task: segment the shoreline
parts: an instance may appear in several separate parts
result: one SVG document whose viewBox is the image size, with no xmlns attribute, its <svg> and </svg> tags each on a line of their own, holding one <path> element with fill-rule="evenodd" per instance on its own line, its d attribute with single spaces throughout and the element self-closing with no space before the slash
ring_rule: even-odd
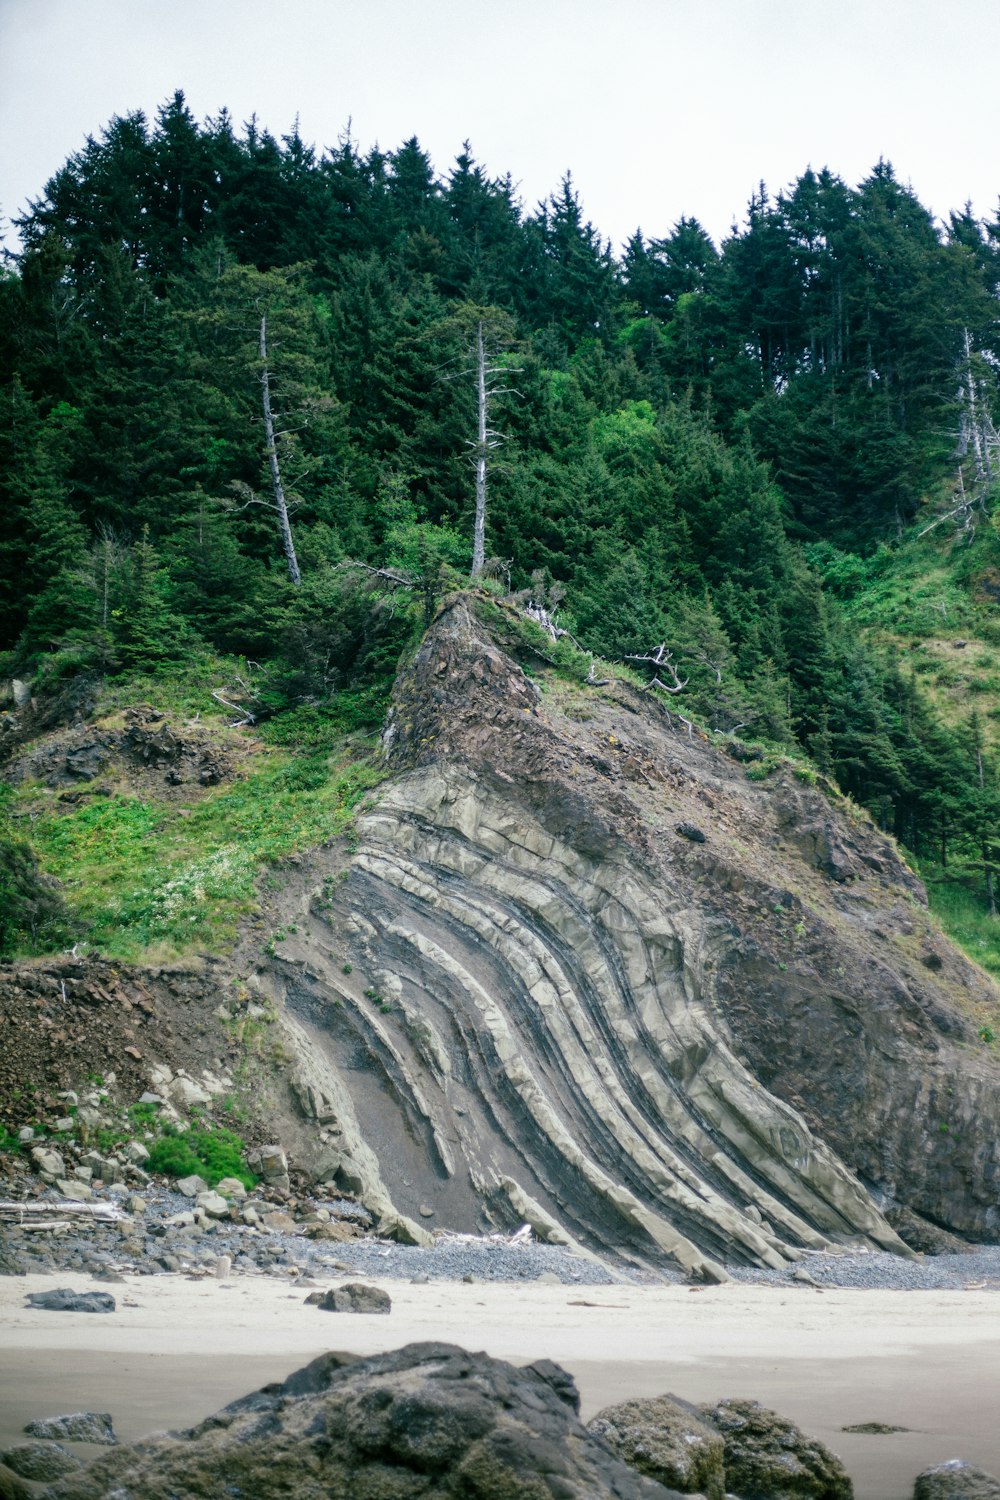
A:
<svg viewBox="0 0 1000 1500">
<path fill-rule="evenodd" d="M 995 1424 L 995 1378 L 1000 1365 L 1000 1306 L 991 1291 L 818 1290 L 733 1283 L 716 1287 L 607 1285 L 583 1287 L 504 1282 L 413 1284 L 375 1277 L 394 1300 L 390 1316 L 329 1314 L 304 1303 L 306 1291 L 274 1276 L 244 1276 L 226 1280 L 131 1276 L 113 1286 L 76 1273 L 0 1278 L 0 1442 L 22 1441 L 24 1421 L 73 1409 L 109 1410 L 124 1441 L 197 1421 L 233 1398 L 289 1373 L 328 1348 L 368 1354 L 427 1339 L 452 1342 L 518 1363 L 549 1357 L 572 1372 L 580 1389 L 584 1420 L 616 1400 L 671 1391 L 693 1401 L 748 1395 L 789 1417 L 841 1455 L 855 1483 L 856 1500 L 909 1500 L 915 1475 L 927 1465 L 960 1456 L 994 1473 L 1000 1472 L 1000 1433 Z M 118 1307 L 111 1315 L 58 1313 L 26 1308 L 25 1294 L 59 1285 L 112 1291 Z M 905 1426 L 908 1432 L 879 1436 L 842 1433 L 842 1425 L 875 1420 Z"/>
</svg>

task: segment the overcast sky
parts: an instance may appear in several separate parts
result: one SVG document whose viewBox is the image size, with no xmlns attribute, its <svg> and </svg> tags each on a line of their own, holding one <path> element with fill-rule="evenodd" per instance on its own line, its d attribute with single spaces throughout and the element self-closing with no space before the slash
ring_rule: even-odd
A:
<svg viewBox="0 0 1000 1500">
<path fill-rule="evenodd" d="M 697 216 L 717 240 L 739 219 L 758 180 L 778 190 L 807 167 L 828 165 L 853 185 L 883 156 L 939 216 L 971 199 L 978 214 L 993 214 L 1000 191 L 1000 2 L 992 0 L 460 0 L 0 0 L 0 211 L 6 221 L 42 190 L 48 177 L 114 114 L 154 110 L 179 86 L 199 120 L 227 105 L 239 124 L 252 114 L 279 136 L 299 117 L 302 136 L 320 147 L 334 143 L 350 118 L 359 145 L 392 148 L 415 133 L 444 174 L 467 137 L 491 174 L 511 173 L 528 207 L 553 190 L 571 168 L 588 216 L 617 248 L 638 224 L 652 237 L 665 233 L 682 214 Z"/>
</svg>

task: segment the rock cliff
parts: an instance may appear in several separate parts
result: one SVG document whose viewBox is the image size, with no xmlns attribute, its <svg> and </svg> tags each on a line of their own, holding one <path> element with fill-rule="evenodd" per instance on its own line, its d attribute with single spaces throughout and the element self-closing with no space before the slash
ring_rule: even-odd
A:
<svg viewBox="0 0 1000 1500">
<path fill-rule="evenodd" d="M 721 1278 L 725 1261 L 780 1266 L 809 1248 L 848 1242 L 908 1252 L 902 1238 L 932 1247 L 939 1225 L 976 1239 L 996 1238 L 1000 1069 L 978 1033 L 1000 999 L 990 982 L 943 939 L 927 914 L 924 891 L 888 839 L 828 789 L 803 783 L 789 767 L 755 782 L 744 767 L 631 686 L 567 684 L 519 649 L 502 649 L 503 611 L 459 597 L 445 606 L 397 685 L 384 743 L 393 775 L 358 824 L 356 845 L 338 879 L 319 861 L 303 870 L 297 932 L 257 978 L 278 1005 L 294 1059 L 289 1076 L 306 1122 L 296 1145 L 315 1173 L 358 1191 L 387 1226 L 418 1240 L 423 1225 L 473 1230 L 528 1221 L 541 1237 L 653 1267 L 676 1262 L 692 1275 Z"/>
</svg>

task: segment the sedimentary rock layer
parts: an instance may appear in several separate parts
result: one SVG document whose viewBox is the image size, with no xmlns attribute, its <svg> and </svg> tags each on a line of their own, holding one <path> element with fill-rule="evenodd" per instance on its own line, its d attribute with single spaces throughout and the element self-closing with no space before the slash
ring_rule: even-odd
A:
<svg viewBox="0 0 1000 1500">
<path fill-rule="evenodd" d="M 881 1210 L 902 1204 L 967 1233 L 988 1229 L 997 1164 L 995 1134 L 956 1154 L 936 1115 L 946 1097 L 961 1114 L 998 1105 L 998 1069 L 976 1040 L 975 1018 L 997 995 L 929 926 L 921 887 L 888 840 L 843 805 L 781 771 L 770 783 L 749 782 L 744 769 L 631 690 L 540 689 L 460 601 L 444 612 L 400 682 L 386 743 L 397 773 L 358 824 L 358 844 L 344 879 L 328 887 L 274 975 L 299 1059 L 299 1098 L 325 1138 L 316 1166 L 354 1187 L 407 1238 L 434 1224 L 467 1230 L 528 1220 L 541 1236 L 652 1265 L 676 1262 L 693 1275 L 720 1276 L 724 1260 L 777 1265 L 835 1241 L 906 1250 Z"/>
</svg>

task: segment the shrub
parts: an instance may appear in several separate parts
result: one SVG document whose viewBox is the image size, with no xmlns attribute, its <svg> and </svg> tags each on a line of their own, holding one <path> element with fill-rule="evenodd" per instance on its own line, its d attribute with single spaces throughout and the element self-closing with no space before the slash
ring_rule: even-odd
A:
<svg viewBox="0 0 1000 1500">
<path fill-rule="evenodd" d="M 239 1136 L 225 1127 L 194 1128 L 182 1134 L 171 1131 L 165 1133 L 151 1148 L 147 1169 L 174 1177 L 198 1174 L 212 1187 L 225 1177 L 236 1177 L 250 1190 L 258 1180 L 247 1169 L 242 1159 L 243 1143 Z"/>
</svg>

